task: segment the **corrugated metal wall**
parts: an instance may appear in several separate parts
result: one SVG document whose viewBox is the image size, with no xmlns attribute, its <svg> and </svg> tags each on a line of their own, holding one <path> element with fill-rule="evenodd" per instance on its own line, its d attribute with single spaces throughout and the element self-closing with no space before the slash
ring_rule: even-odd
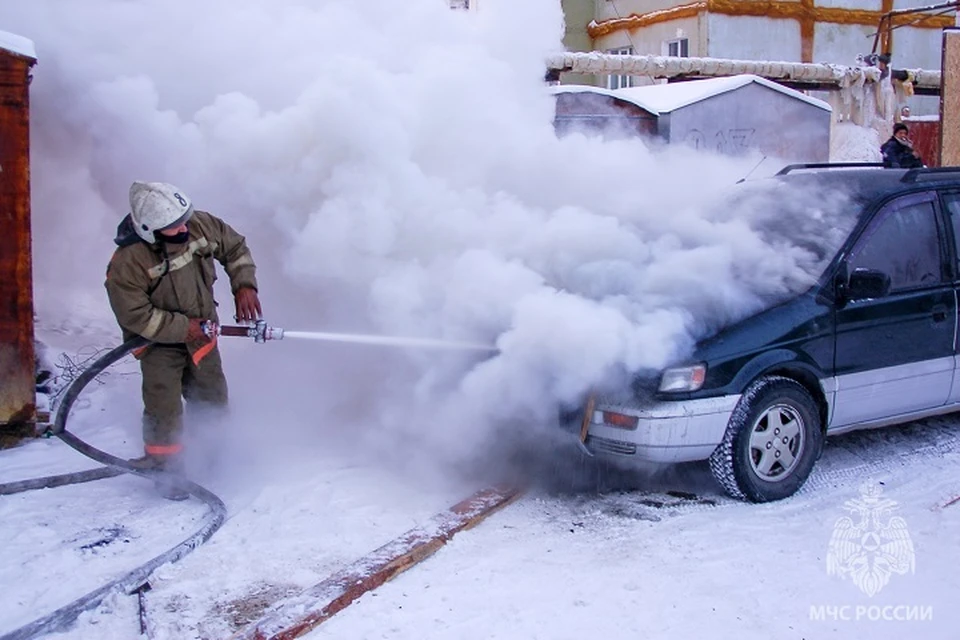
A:
<svg viewBox="0 0 960 640">
<path fill-rule="evenodd" d="M 29 104 L 28 93 L 31 59 L 0 49 L 0 240 L 4 244 L 0 254 L 0 435 L 12 436 L 31 434 L 36 417 L 34 329 L 33 324 L 33 298 L 31 256 L 29 156 Z"/>
</svg>

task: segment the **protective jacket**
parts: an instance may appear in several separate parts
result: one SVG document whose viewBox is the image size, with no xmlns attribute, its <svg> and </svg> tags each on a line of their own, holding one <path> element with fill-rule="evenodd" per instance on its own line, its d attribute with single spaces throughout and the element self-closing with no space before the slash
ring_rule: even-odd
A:
<svg viewBox="0 0 960 640">
<path fill-rule="evenodd" d="M 156 343 L 185 343 L 190 318 L 218 321 L 214 296 L 214 283 L 217 278 L 213 260 L 220 261 L 229 278 L 232 292 L 245 287 L 257 288 L 256 267 L 244 237 L 222 220 L 209 213 L 197 210 L 187 223 L 190 239 L 185 243 L 177 245 L 161 242 L 149 244 L 136 235 L 129 214 L 119 225 L 115 241 L 118 246 L 108 266 L 105 284 L 110 304 L 123 331 L 124 341 L 138 334 Z"/>
</svg>

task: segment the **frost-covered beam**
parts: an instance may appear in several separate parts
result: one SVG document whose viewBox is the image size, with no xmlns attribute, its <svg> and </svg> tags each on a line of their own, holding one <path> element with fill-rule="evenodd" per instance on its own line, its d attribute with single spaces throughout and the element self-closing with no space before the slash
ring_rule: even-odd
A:
<svg viewBox="0 0 960 640">
<path fill-rule="evenodd" d="M 850 66 L 827 64 L 773 61 L 738 60 L 714 58 L 688 58 L 644 55 L 617 55 L 594 52 L 563 52 L 548 57 L 547 65 L 550 69 L 589 75 L 629 75 L 662 78 L 686 77 L 690 78 L 727 76 L 743 74 L 751 74 L 793 85 L 805 85 L 824 89 L 849 87 L 879 81 L 881 69 L 870 66 Z M 941 71 L 909 70 L 917 93 L 939 93 L 941 79 Z"/>
</svg>

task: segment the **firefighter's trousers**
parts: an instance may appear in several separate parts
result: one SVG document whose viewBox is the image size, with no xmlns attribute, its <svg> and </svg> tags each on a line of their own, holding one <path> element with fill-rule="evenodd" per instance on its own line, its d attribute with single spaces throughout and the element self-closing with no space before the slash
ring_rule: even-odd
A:
<svg viewBox="0 0 960 640">
<path fill-rule="evenodd" d="M 188 412 L 202 408 L 225 409 L 228 401 L 228 392 L 219 350 L 216 346 L 196 365 L 185 345 L 156 344 L 151 346 L 141 358 L 143 412 L 143 435 L 145 451 L 148 455 L 171 456 L 180 453 L 183 430 L 183 400 L 186 400 Z"/>
</svg>

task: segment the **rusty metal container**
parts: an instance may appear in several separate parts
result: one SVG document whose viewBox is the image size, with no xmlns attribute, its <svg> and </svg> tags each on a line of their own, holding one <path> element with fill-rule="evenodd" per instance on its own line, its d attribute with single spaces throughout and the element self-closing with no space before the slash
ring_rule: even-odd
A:
<svg viewBox="0 0 960 640">
<path fill-rule="evenodd" d="M 31 68 L 36 61 L 31 42 L 0 31 L 0 235 L 5 246 L 0 253 L 0 381 L 0 445 L 17 437 L 32 434 L 36 417 L 36 370 L 34 340 L 33 295 L 31 248 L 29 146 L 29 88 Z"/>
<path fill-rule="evenodd" d="M 655 136 L 657 131 L 657 114 L 648 110 L 609 90 L 582 85 L 563 85 L 554 88 L 556 104 L 554 127 L 558 135 L 564 135 L 575 131 L 603 135 L 607 137 Z"/>
<path fill-rule="evenodd" d="M 912 118 L 908 117 L 901 120 L 909 128 L 909 136 L 914 148 L 919 154 L 925 165 L 929 167 L 935 167 L 940 166 L 940 123 L 937 117 L 926 117 Z"/>
</svg>

